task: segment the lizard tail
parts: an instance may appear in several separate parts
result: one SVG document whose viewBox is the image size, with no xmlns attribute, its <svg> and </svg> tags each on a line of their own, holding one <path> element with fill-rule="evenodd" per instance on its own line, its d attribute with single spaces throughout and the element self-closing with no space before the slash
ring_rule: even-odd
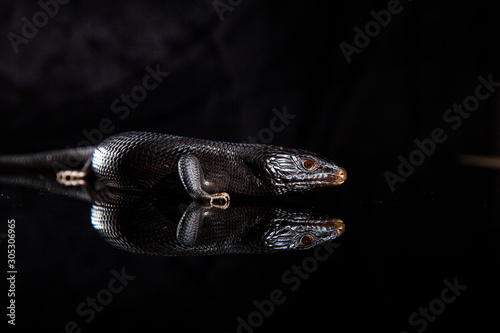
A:
<svg viewBox="0 0 500 333">
<path fill-rule="evenodd" d="M 96 147 L 78 147 L 80 148 L 75 148 L 45 152 L 31 154 L 9 155 L 0 156 L 0 168 L 3 169 L 30 170 L 52 170 L 57 173 L 62 170 L 80 170 L 91 157 Z"/>
</svg>

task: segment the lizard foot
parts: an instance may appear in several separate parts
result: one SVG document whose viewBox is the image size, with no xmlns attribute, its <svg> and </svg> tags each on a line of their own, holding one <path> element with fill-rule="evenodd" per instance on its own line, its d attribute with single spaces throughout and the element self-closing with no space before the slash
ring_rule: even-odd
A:
<svg viewBox="0 0 500 333">
<path fill-rule="evenodd" d="M 57 178 L 57 182 L 58 182 L 66 186 L 76 186 L 85 185 L 86 183 L 84 178 L 86 177 L 86 173 L 82 171 L 72 170 L 65 170 L 63 171 L 59 171 L 56 176 Z"/>
<path fill-rule="evenodd" d="M 230 203 L 230 198 L 229 194 L 225 192 L 220 192 L 222 193 L 209 194 L 206 198 L 205 196 L 205 200 L 209 201 L 210 207 L 213 207 L 221 209 L 226 209 L 229 207 Z"/>
</svg>

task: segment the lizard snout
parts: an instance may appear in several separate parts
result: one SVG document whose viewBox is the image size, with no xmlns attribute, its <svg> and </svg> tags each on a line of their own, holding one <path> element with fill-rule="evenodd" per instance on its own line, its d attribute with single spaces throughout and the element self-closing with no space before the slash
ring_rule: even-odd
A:
<svg viewBox="0 0 500 333">
<path fill-rule="evenodd" d="M 343 183 L 347 178 L 347 173 L 345 169 L 340 167 L 337 173 L 337 180 L 335 181 L 336 185 L 339 185 Z"/>
</svg>

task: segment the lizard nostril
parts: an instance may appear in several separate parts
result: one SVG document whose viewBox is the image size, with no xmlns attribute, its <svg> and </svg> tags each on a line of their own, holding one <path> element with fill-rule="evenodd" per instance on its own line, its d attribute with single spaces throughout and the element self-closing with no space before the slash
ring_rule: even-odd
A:
<svg viewBox="0 0 500 333">
<path fill-rule="evenodd" d="M 347 176 L 345 169 L 341 168 L 340 169 L 338 173 L 338 176 L 339 180 L 344 181 L 346 180 Z"/>
<path fill-rule="evenodd" d="M 345 230 L 345 224 L 341 223 L 339 223 L 339 225 L 337 227 L 336 232 L 337 230 L 337 235 L 339 236 L 343 234 Z"/>
</svg>

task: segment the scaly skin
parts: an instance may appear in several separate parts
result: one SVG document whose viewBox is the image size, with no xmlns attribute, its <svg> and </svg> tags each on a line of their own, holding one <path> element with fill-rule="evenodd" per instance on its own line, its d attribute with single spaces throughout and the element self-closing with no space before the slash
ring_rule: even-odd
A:
<svg viewBox="0 0 500 333">
<path fill-rule="evenodd" d="M 335 239 L 344 233 L 345 225 L 341 220 L 327 217 L 314 213 L 283 206 L 282 207 L 258 205 L 233 205 L 226 210 L 212 209 L 194 202 L 186 210 L 193 210 L 198 218 L 183 222 L 182 209 L 170 197 L 166 200 L 144 196 L 134 196 L 129 193 L 107 192 L 93 203 L 91 213 L 92 225 L 105 240 L 117 248 L 131 252 L 151 255 L 176 256 L 213 255 L 233 253 L 267 253 L 281 251 L 309 249 L 320 244 Z"/>
<path fill-rule="evenodd" d="M 127 190 L 145 190 L 165 186 L 180 177 L 183 184 L 193 198 L 210 201 L 214 199 L 229 200 L 229 194 L 237 194 L 253 196 L 275 196 L 298 192 L 306 192 L 342 184 L 346 178 L 346 172 L 331 161 L 309 151 L 259 144 L 229 143 L 144 132 L 129 132 L 110 137 L 93 149 L 70 150 L 0 158 L 0 164 L 17 165 L 29 164 L 51 168 L 55 165 L 70 165 L 64 158 L 65 154 L 75 160 L 79 160 L 81 166 L 87 158 L 89 160 L 83 170 L 77 171 L 75 167 L 58 173 L 61 181 L 73 185 L 79 185 L 78 181 L 92 171 L 102 183 L 111 187 Z"/>
<path fill-rule="evenodd" d="M 335 239 L 344 233 L 345 225 L 341 220 L 287 205 L 282 203 L 278 205 L 262 200 L 244 203 L 239 202 L 224 210 L 212 208 L 208 205 L 194 201 L 190 204 L 185 197 L 169 192 L 159 196 L 155 193 L 118 191 L 111 188 L 93 189 L 81 186 L 67 187 L 57 183 L 54 175 L 43 175 L 39 173 L 28 174 L 24 172 L 19 175 L 15 174 L 7 175 L 0 173 L 0 184 L 8 184 L 21 186 L 90 202 L 92 206 L 90 215 L 92 224 L 98 233 L 113 246 L 130 252 L 154 255 L 177 256 L 212 255 L 231 253 L 265 253 L 281 251 L 309 249 L 313 247 Z"/>
</svg>

